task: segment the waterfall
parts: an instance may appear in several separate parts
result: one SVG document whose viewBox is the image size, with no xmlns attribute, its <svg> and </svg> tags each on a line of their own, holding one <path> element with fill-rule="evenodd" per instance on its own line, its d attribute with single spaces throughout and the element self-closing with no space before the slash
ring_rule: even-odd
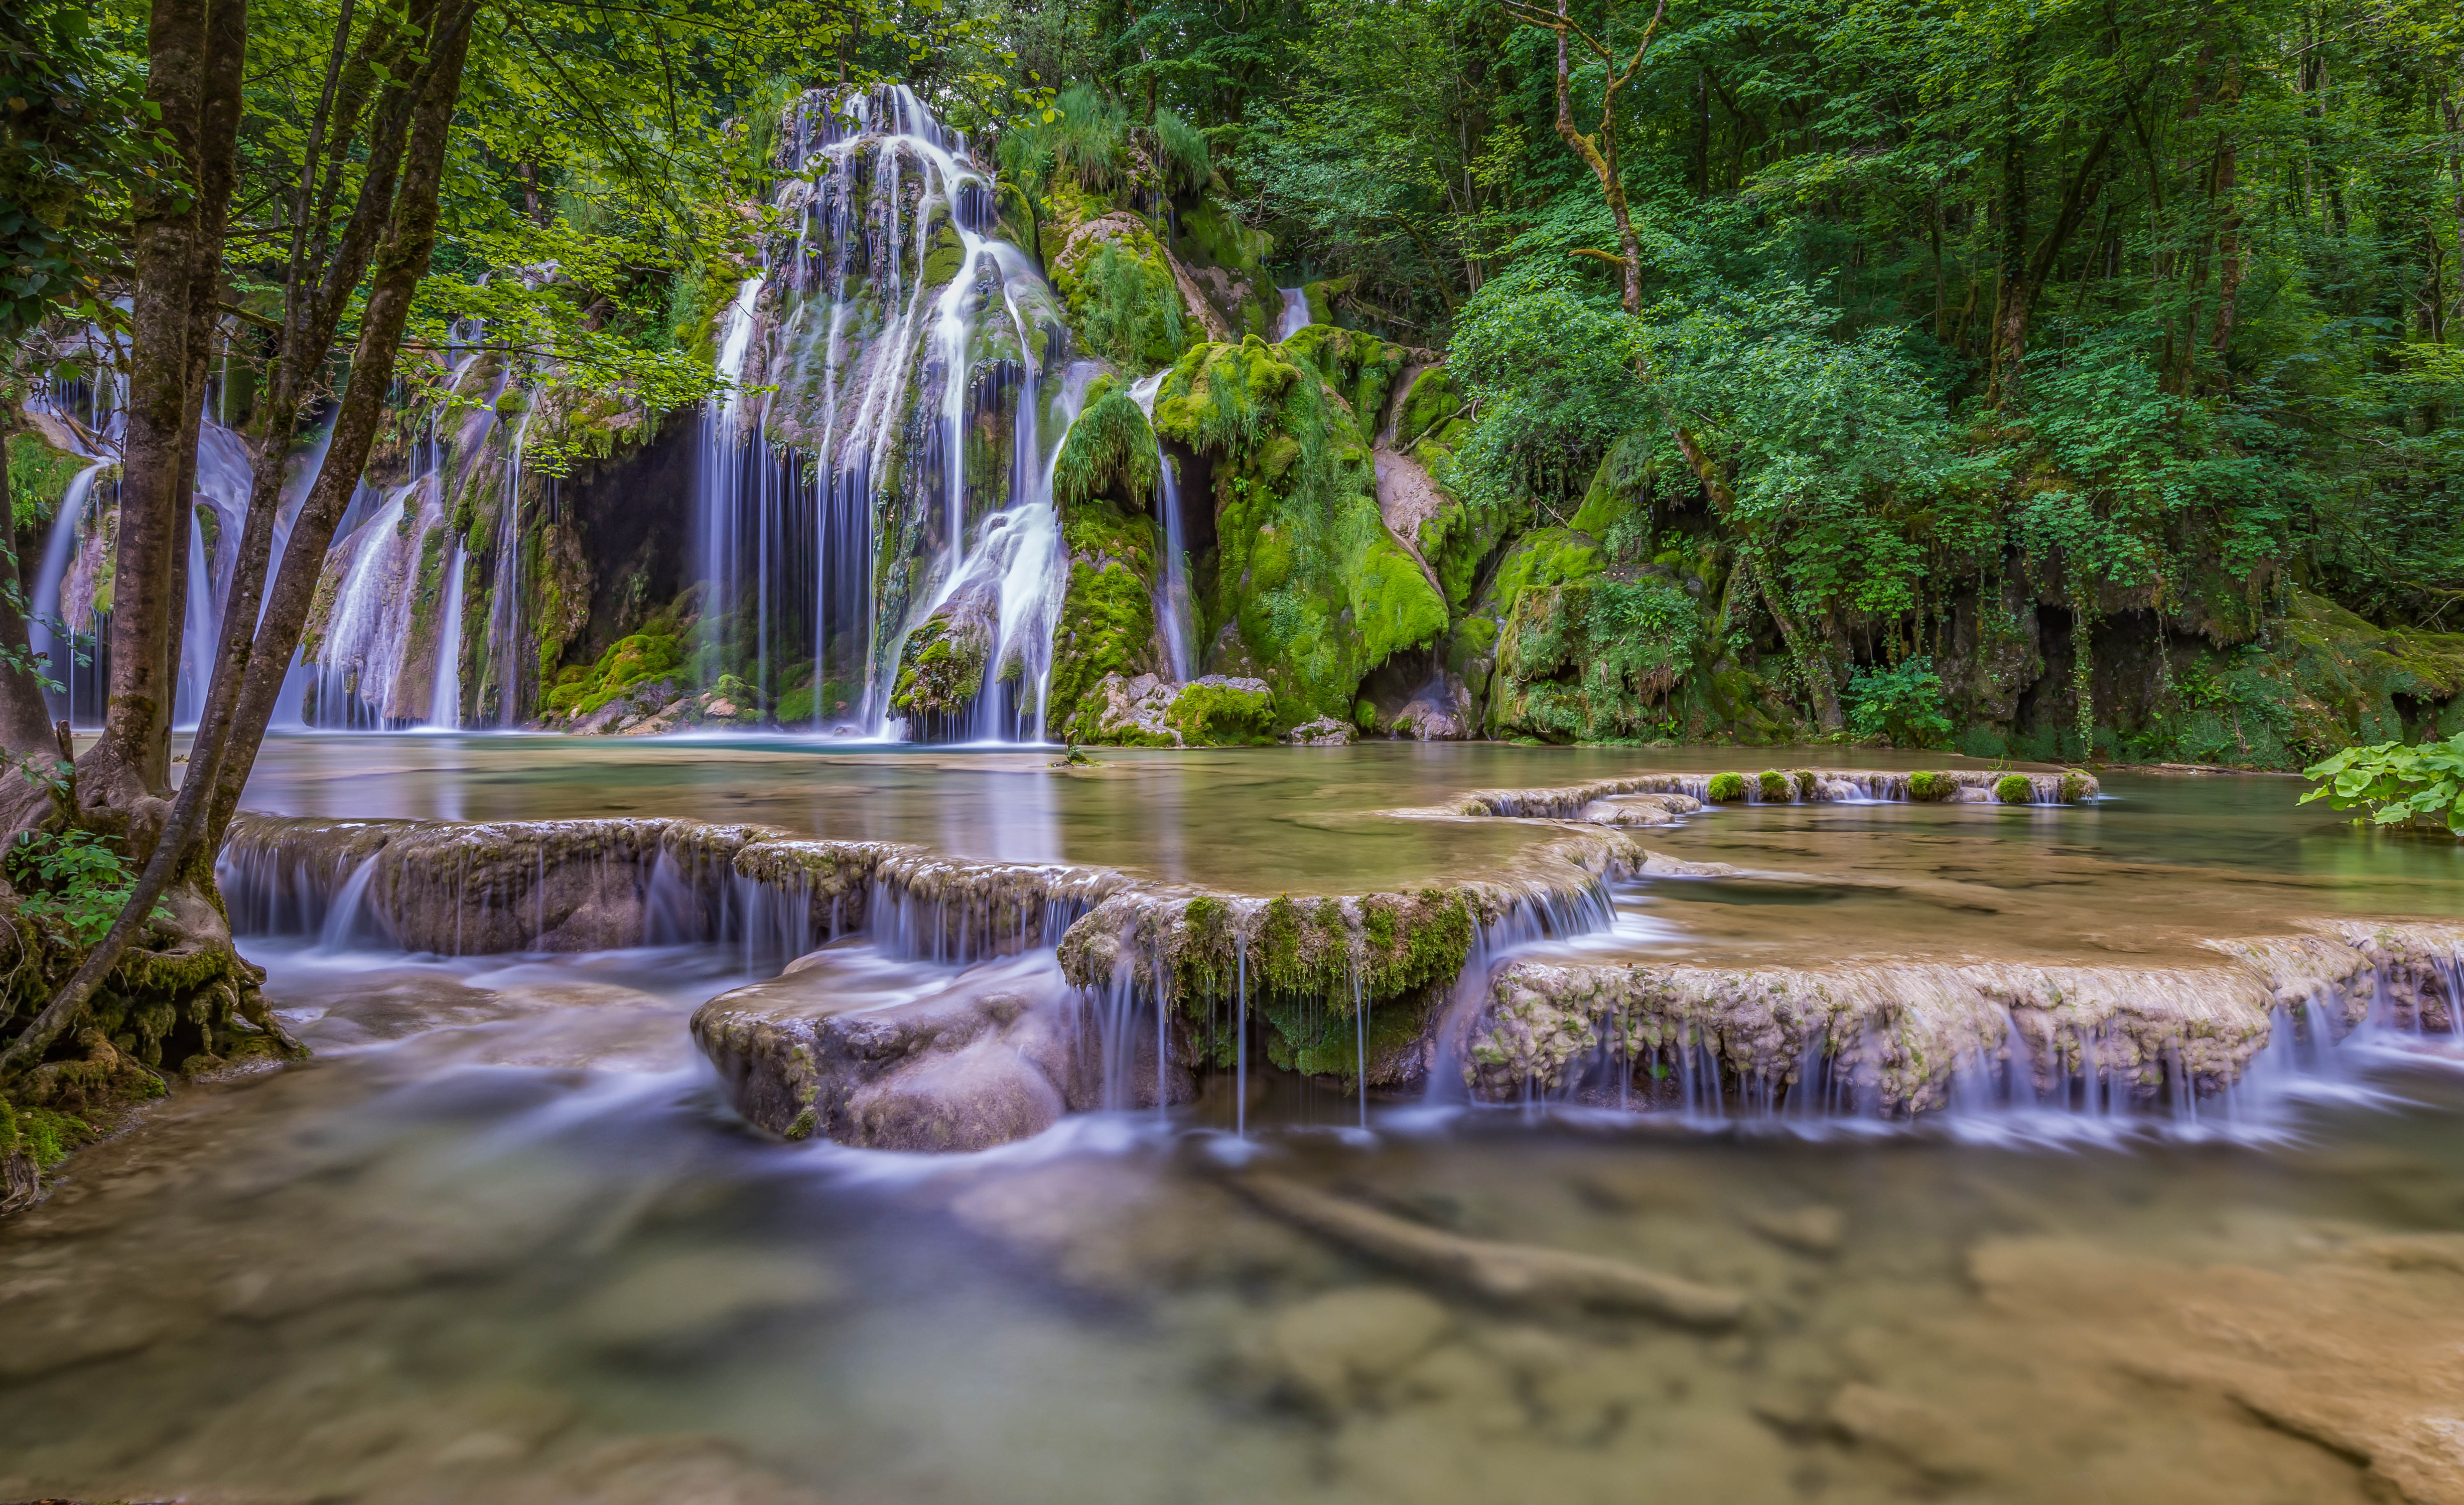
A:
<svg viewBox="0 0 2464 1505">
<path fill-rule="evenodd" d="M 439 730 L 458 730 L 460 723 L 460 665 L 462 646 L 462 602 L 466 552 L 458 538 L 449 538 L 448 545 L 451 552 L 439 602 L 439 648 L 432 675 L 432 688 L 427 725 Z"/>
<path fill-rule="evenodd" d="M 103 693 L 99 663 L 94 661 L 91 622 L 83 631 L 66 617 L 62 598 L 71 561 L 87 528 L 92 489 L 107 463 L 99 460 L 76 474 L 67 487 L 48 535 L 40 572 L 35 582 L 30 629 L 32 650 L 44 662 L 46 678 L 60 687 L 45 691 L 48 709 L 53 718 L 82 725 L 99 723 Z M 79 639 L 84 637 L 87 665 L 78 664 Z"/>
<path fill-rule="evenodd" d="M 1312 321 L 1306 292 L 1303 287 L 1278 288 L 1283 303 L 1275 338 L 1277 342 L 1287 339 L 1308 326 Z"/>
<path fill-rule="evenodd" d="M 1047 440 L 1057 438 L 1067 339 L 1054 294 L 1024 252 L 993 232 L 996 194 L 962 133 L 945 128 L 909 89 L 891 85 L 841 98 L 810 92 L 781 120 L 776 203 L 793 232 L 766 248 L 763 273 L 741 283 L 715 332 L 726 393 L 704 411 L 695 533 L 706 587 L 701 628 L 723 671 L 741 676 L 781 722 L 886 737 L 913 731 L 963 739 L 1040 739 L 1064 562 L 1050 497 Z M 981 682 L 964 702 L 908 717 L 891 705 L 908 641 L 935 618 L 987 652 Z"/>
<path fill-rule="evenodd" d="M 1156 446 L 1159 478 L 1158 503 L 1165 537 L 1163 569 L 1155 604 L 1160 634 L 1166 645 L 1172 679 L 1181 683 L 1195 675 L 1194 601 L 1188 572 L 1185 530 L 1178 492 L 1177 466 L 1158 441 Z M 1130 393 L 1152 423 L 1154 403 L 1164 374 L 1157 373 L 1133 385 Z"/>
<path fill-rule="evenodd" d="M 522 534 L 519 523 L 522 461 L 527 431 L 536 410 L 536 403 L 525 406 L 512 442 L 499 499 L 491 600 L 489 649 L 480 689 L 483 703 L 491 685 L 498 691 L 494 724 L 501 728 L 519 725 L 522 656 Z"/>
</svg>

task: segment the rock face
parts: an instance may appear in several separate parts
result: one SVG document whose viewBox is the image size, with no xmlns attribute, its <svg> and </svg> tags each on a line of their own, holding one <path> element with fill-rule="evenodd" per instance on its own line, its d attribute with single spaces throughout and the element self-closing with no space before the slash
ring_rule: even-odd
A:
<svg viewBox="0 0 2464 1505">
<path fill-rule="evenodd" d="M 1264 680 L 1209 675 L 1182 684 L 1151 674 L 1129 676 L 1107 674 L 1094 690 L 1091 718 L 1082 715 L 1080 730 L 1088 741 L 1163 747 L 1242 744 L 1265 739 L 1274 720 L 1274 695 Z"/>
<path fill-rule="evenodd" d="M 929 1151 L 980 1150 L 1041 1133 L 1067 1111 L 1157 1105 L 1154 1032 L 1111 1029 L 1089 1014 L 1048 962 L 1028 961 L 977 968 L 923 992 L 868 987 L 860 971 L 824 951 L 781 978 L 724 993 L 697 1009 L 691 1025 L 696 1041 L 719 1069 L 733 1102 L 752 1123 L 794 1140 L 818 1135 L 863 1147 Z M 1175 1048 L 1162 1075 L 1161 1100 L 1179 1103 L 1195 1097 L 1183 1042 L 1167 1040 Z"/>
<path fill-rule="evenodd" d="M 1989 962 L 1813 969 L 1662 966 L 1568 967 L 1518 961 L 1499 970 L 1459 1044 L 1466 1083 L 1493 1101 L 1535 1094 L 1645 1102 L 1711 1102 L 1732 1088 L 1752 1101 L 1900 1116 L 1947 1107 L 1962 1091 L 2066 1106 L 2081 1092 L 2090 1106 L 2208 1096 L 2237 1083 L 2288 1023 L 2336 1038 L 2380 1012 L 2397 1029 L 2453 1030 L 2464 927 L 2321 922 L 2314 935 L 2208 943 L 2219 959 L 2210 968 L 2038 967 Z"/>
</svg>

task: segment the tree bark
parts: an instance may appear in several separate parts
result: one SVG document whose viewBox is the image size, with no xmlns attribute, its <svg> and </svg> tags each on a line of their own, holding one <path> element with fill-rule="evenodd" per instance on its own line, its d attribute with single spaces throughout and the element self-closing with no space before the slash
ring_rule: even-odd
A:
<svg viewBox="0 0 2464 1505">
<path fill-rule="evenodd" d="M 235 149 L 247 21 L 246 0 L 156 0 L 148 25 L 148 94 L 175 145 L 186 181 L 151 190 L 136 207 L 131 374 L 125 425 L 111 628 L 111 679 L 103 734 L 83 760 L 77 783 L 80 807 L 102 827 L 125 830 L 130 857 L 143 859 L 158 834 L 167 784 L 176 575 L 185 563 L 185 522 L 193 483 L 197 433 L 230 197 L 235 183 Z"/>
<path fill-rule="evenodd" d="M 2237 58 L 2228 61 L 2217 103 L 2228 114 L 2218 143 L 2213 197 L 2217 206 L 2219 247 L 2219 301 L 2211 349 L 2217 362 L 2219 383 L 2230 385 L 2230 373 L 2226 360 L 2236 316 L 2238 294 L 2244 273 L 2241 238 L 2241 219 L 2237 198 L 2237 159 L 2231 112 L 2238 100 L 2240 87 Z"/>
</svg>

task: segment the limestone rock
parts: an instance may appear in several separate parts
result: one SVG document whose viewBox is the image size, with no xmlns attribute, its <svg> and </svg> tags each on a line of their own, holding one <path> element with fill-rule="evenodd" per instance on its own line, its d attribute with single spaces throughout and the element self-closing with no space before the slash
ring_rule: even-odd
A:
<svg viewBox="0 0 2464 1505">
<path fill-rule="evenodd" d="M 1985 1440 L 1935 1407 L 1915 1399 L 1853 1382 L 1834 1396 L 1827 1412 L 1830 1423 L 1851 1439 L 1895 1455 L 1929 1478 L 1944 1483 L 1972 1482 L 1990 1474 L 1992 1454 Z"/>
<path fill-rule="evenodd" d="M 1347 745 L 1354 740 L 1353 729 L 1349 724 L 1329 716 L 1322 716 L 1294 727 L 1286 734 L 1286 741 L 1293 745 L 1309 746 L 1325 746 Z"/>
</svg>

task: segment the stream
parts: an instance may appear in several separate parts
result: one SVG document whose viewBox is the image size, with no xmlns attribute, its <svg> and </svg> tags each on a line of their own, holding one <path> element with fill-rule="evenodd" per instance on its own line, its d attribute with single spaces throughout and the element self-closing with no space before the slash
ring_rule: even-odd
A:
<svg viewBox="0 0 2464 1505">
<path fill-rule="evenodd" d="M 1891 1114 L 1868 1098 L 1675 1088 L 1658 1061 L 1542 1094 L 1470 1096 L 1444 1058 L 1408 1093 L 1277 1071 L 1251 1050 L 1167 1107 L 1110 1065 L 1102 1101 L 1014 1144 L 947 1155 L 780 1140 L 742 1118 L 688 1026 L 706 1000 L 774 976 L 793 955 L 718 934 L 593 949 L 456 955 L 385 948 L 333 889 L 318 913 L 241 936 L 279 1016 L 316 1054 L 289 1069 L 182 1090 L 66 1167 L 49 1200 L 0 1228 L 0 1498 L 608 1502 L 1705 1501 L 2464 1501 L 2464 1067 L 2453 948 L 2415 1001 L 2339 1030 L 2282 1021 L 2238 1079 L 2215 1091 L 2013 1093 L 2007 1058 L 1983 1063 L 1936 1112 Z M 908 842 L 947 858 L 1119 874 L 1122 883 L 1242 896 L 1342 895 L 1531 869 L 1573 821 L 1468 817 L 1452 805 L 1470 790 L 1555 788 L 1651 772 L 1950 766 L 1918 754 L 1435 745 L 1103 754 L 1095 768 L 1056 768 L 1051 751 L 884 748 L 818 740 L 328 734 L 270 741 L 245 804 L 265 817 L 472 821 L 651 818 L 759 823 L 830 841 Z M 2380 919 L 2452 929 L 2464 908 L 2457 844 L 2365 833 L 2296 799 L 2295 780 L 2113 774 L 2088 803 L 1731 802 L 1631 833 L 1661 862 L 1608 873 L 1557 921 L 1483 933 L 1472 967 L 1814 969 L 1837 978 L 1938 965 L 2197 981 L 2229 966 L 2210 941 Z M 1742 1298 L 1728 1320 L 1515 1297 L 1290 1216 L 1273 1189 L 1302 1189 L 1463 1248 L 1537 1247 L 1637 1266 Z M 859 1012 L 963 990 L 1069 996 L 1049 933 L 945 946 L 878 924 L 840 935 L 803 962 Z M 226 866 L 237 924 L 280 899 Z"/>
</svg>

